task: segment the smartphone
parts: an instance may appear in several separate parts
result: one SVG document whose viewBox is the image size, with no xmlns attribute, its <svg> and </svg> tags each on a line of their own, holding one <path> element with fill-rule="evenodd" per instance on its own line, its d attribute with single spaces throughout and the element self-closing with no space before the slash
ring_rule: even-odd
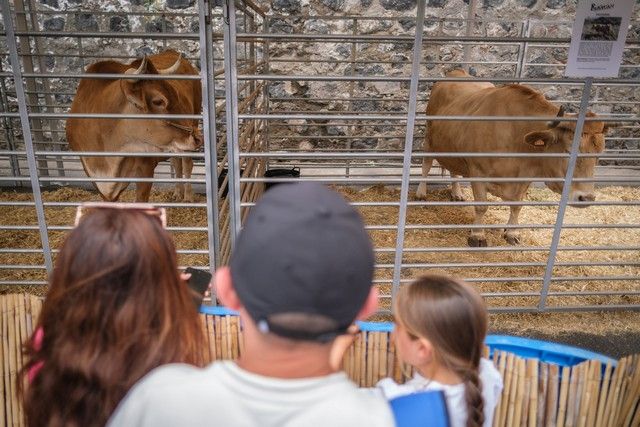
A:
<svg viewBox="0 0 640 427">
<path fill-rule="evenodd" d="M 212 274 L 207 271 L 191 267 L 187 267 L 184 272 L 189 274 L 190 272 L 191 276 L 188 280 L 187 283 L 191 291 L 192 296 L 197 309 L 199 309 L 202 303 L 205 294 L 209 287 L 212 278 Z"/>
</svg>

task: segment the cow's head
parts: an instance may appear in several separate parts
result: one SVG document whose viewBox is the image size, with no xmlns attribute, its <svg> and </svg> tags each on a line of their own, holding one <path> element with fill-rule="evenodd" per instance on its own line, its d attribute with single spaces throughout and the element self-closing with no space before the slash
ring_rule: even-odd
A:
<svg viewBox="0 0 640 427">
<path fill-rule="evenodd" d="M 191 151 L 196 150 L 202 143 L 202 138 L 195 119 L 133 119 L 123 120 L 120 125 L 124 134 L 122 140 L 126 145 L 125 149 L 132 151 L 161 152 L 168 152 Z M 194 114 L 192 95 L 189 91 L 181 90 L 177 80 L 125 79 L 120 80 L 120 85 L 126 100 L 124 112 L 132 114 Z M 129 68 L 125 73 L 130 75 L 153 74 L 179 74 L 178 70 L 181 64 L 182 59 L 180 55 L 171 67 L 164 69 L 158 69 L 145 56 L 138 66 Z M 132 64 L 137 65 L 137 61 Z"/>
<path fill-rule="evenodd" d="M 555 120 L 547 124 L 546 130 L 530 132 L 525 135 L 525 142 L 544 152 L 568 154 L 570 152 L 576 126 L 576 121 Z M 585 121 L 580 142 L 580 153 L 600 154 L 604 149 L 606 126 L 602 121 Z M 543 166 L 543 177 L 564 178 L 568 167 L 568 158 L 547 158 L 541 159 Z M 570 202 L 591 202 L 595 200 L 594 182 L 573 182 L 569 198 Z M 574 178 L 593 178 L 597 157 L 578 157 L 574 173 Z M 563 189 L 563 182 L 546 182 L 547 186 L 556 193 L 561 193 Z M 578 117 L 574 114 L 564 115 L 564 110 L 561 106 L 556 117 Z M 597 117 L 593 112 L 587 112 L 586 117 Z M 575 206 L 586 207 L 585 203 Z"/>
</svg>

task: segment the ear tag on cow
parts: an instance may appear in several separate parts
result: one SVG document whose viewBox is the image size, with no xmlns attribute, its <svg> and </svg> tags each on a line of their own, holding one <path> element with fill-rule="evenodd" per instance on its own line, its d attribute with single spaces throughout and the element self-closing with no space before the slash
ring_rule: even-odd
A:
<svg viewBox="0 0 640 427">
<path fill-rule="evenodd" d="M 545 144 L 545 143 L 542 139 L 538 139 L 534 141 L 533 145 L 536 146 L 544 146 Z"/>
</svg>

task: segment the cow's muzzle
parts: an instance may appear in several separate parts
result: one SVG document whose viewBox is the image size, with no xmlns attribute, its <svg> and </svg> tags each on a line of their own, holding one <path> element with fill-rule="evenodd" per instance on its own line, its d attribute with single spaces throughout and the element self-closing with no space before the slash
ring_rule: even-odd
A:
<svg viewBox="0 0 640 427">
<path fill-rule="evenodd" d="M 594 202 L 596 198 L 595 194 L 590 192 L 576 192 L 572 194 L 572 195 L 570 204 L 575 207 L 584 208 L 590 206 L 590 202 Z"/>
</svg>

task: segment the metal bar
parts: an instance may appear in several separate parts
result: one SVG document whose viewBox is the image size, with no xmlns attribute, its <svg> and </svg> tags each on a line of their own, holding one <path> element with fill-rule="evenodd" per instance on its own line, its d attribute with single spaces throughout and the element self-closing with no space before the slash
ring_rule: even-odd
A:
<svg viewBox="0 0 640 427">
<path fill-rule="evenodd" d="M 579 113 L 573 140 L 564 183 L 556 220 L 556 224 L 552 238 L 549 255 L 544 275 L 544 278 L 540 294 L 540 299 L 538 307 L 539 311 L 545 311 L 546 300 L 553 271 L 558 247 L 563 226 L 565 211 L 569 200 L 569 196 L 571 189 L 571 185 L 580 147 L 581 137 L 589 101 L 592 84 L 592 78 L 589 77 L 585 79 Z"/>
<path fill-rule="evenodd" d="M 571 78 L 564 78 L 560 80 L 548 78 L 531 78 L 525 77 L 521 78 L 511 77 L 433 77 L 427 77 L 419 78 L 419 82 L 463 82 L 467 81 L 474 82 L 484 82 L 503 83 L 507 84 L 514 83 L 545 84 L 552 84 L 562 86 L 572 86 L 582 83 L 583 79 Z M 269 80 L 292 81 L 296 80 L 319 81 L 344 81 L 355 80 L 389 82 L 406 82 L 410 81 L 410 77 L 392 76 L 346 76 L 338 75 L 332 76 L 310 75 L 240 75 L 239 80 Z M 636 82 L 632 82 L 624 79 L 594 79 L 594 85 L 598 84 L 607 85 L 639 86 Z"/>
<path fill-rule="evenodd" d="M 16 151 L 16 146 L 13 133 L 13 128 L 10 117 L 3 117 L 2 119 L 4 131 L 8 148 L 10 153 Z M 9 111 L 9 104 L 7 96 L 7 90 L 5 82 L 5 79 L 0 79 L 0 102 L 2 102 L 2 111 L 5 112 Z M 21 175 L 19 157 L 13 153 L 9 158 L 12 174 L 14 176 Z M 22 186 L 22 182 L 16 180 L 13 185 L 18 186 Z M 2 70 L 2 64 L 0 60 L 0 70 Z"/>
<path fill-rule="evenodd" d="M 409 188 L 409 181 L 411 165 L 411 156 L 413 149 L 413 136 L 415 125 L 417 105 L 418 80 L 420 72 L 420 60 L 422 53 L 422 46 L 424 19 L 426 0 L 419 0 L 417 6 L 417 14 L 415 32 L 415 39 L 413 47 L 413 58 L 407 115 L 407 120 L 406 135 L 404 143 L 403 164 L 402 178 L 400 196 L 400 204 L 398 218 L 398 225 L 396 239 L 396 251 L 394 261 L 392 293 L 392 301 L 394 301 L 399 290 L 402 265 L 407 207 Z"/>
<path fill-rule="evenodd" d="M 208 75 L 214 71 L 213 50 L 211 19 L 211 6 L 208 0 L 202 0 L 198 4 L 200 36 L 200 52 L 203 112 L 203 123 L 205 174 L 205 185 L 207 202 L 207 218 L 209 262 L 214 271 L 219 265 L 220 240 L 217 181 L 218 174 L 217 169 L 217 136 L 215 118 L 215 83 L 213 79 L 209 82 Z M 212 297 L 212 301 L 215 305 L 216 299 Z"/>
<path fill-rule="evenodd" d="M 52 271 L 52 258 L 47 231 L 38 176 L 37 165 L 33 144 L 24 90 L 23 81 L 14 31 L 9 0 L 0 0 L 0 2 L 6 34 L 6 39 L 9 51 L 9 57 L 14 77 L 15 87 L 18 100 L 18 106 L 21 119 L 21 124 L 26 151 L 33 197 L 35 202 L 35 206 L 44 259 L 46 268 L 49 275 Z"/>
<path fill-rule="evenodd" d="M 23 55 L 19 56 L 22 60 L 22 65 L 24 70 L 23 75 L 34 72 L 33 61 L 30 55 L 30 41 L 28 37 L 19 37 L 20 50 L 24 50 Z M 27 78 L 19 84 L 26 85 L 25 93 L 27 98 L 27 102 L 31 105 L 30 111 L 40 111 L 40 107 L 38 103 L 37 89 L 36 80 Z M 27 30 L 28 26 L 26 18 L 26 14 L 16 14 L 16 32 Z M 49 176 L 49 171 L 47 162 L 37 159 L 37 163 L 43 176 Z M 14 0 L 14 9 L 19 10 L 26 11 L 23 0 Z M 30 127 L 42 128 L 44 122 L 38 119 L 33 119 Z M 33 137 L 37 139 L 43 139 L 42 131 L 36 134 L 35 131 Z M 31 92 L 27 96 L 27 91 Z M 16 86 L 20 83 L 16 82 Z"/>
<path fill-rule="evenodd" d="M 238 90 L 237 86 L 238 80 L 236 64 L 236 42 L 236 24 L 235 5 L 233 1 L 226 0 L 223 9 L 225 14 L 224 21 L 224 38 L 225 46 L 224 53 L 225 75 L 226 109 L 226 128 L 228 160 L 228 175 L 231 180 L 229 184 L 228 199 L 229 199 L 230 243 L 231 248 L 235 247 L 235 242 L 241 226 L 240 207 L 241 198 L 240 185 L 240 162 L 238 154 L 241 150 L 238 140 L 239 131 L 238 110 Z"/>
</svg>

